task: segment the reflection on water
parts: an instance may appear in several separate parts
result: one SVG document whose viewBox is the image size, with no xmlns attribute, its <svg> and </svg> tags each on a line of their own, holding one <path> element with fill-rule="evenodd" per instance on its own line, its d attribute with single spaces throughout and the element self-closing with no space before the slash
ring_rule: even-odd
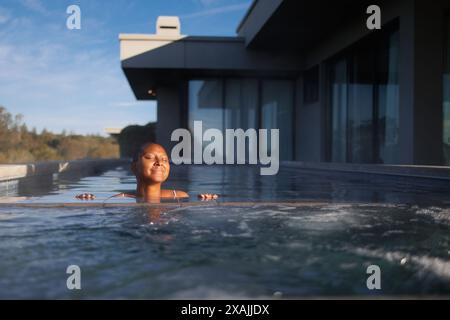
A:
<svg viewBox="0 0 450 320">
<path fill-rule="evenodd" d="M 221 195 L 220 201 L 230 202 L 241 201 L 300 201 L 304 200 L 342 202 L 423 204 L 434 205 L 445 205 L 450 204 L 450 186 L 447 181 L 402 177 L 394 177 L 365 174 L 342 173 L 314 170 L 304 170 L 292 168 L 282 168 L 277 176 L 260 176 L 258 167 L 220 166 L 172 166 L 170 179 L 163 188 L 185 190 L 191 195 L 191 201 L 197 201 L 196 195 L 200 193 L 216 193 Z M 30 197 L 27 202 L 48 202 L 52 203 L 75 202 L 74 196 L 79 193 L 88 192 L 97 195 L 97 202 L 101 202 L 113 195 L 120 192 L 133 192 L 135 187 L 135 179 L 127 168 L 120 168 L 116 170 L 107 171 L 101 175 L 84 177 L 61 175 L 48 178 L 37 178 L 20 181 L 17 187 L 10 186 L 9 190 L 0 189 L 0 196 L 15 197 Z M 133 199 L 119 199 L 115 198 L 107 202 L 133 202 Z"/>
</svg>

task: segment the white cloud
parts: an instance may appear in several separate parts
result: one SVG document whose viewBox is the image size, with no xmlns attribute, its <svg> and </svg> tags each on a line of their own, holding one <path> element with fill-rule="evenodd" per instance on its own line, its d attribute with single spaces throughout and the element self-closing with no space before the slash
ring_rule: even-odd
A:
<svg viewBox="0 0 450 320">
<path fill-rule="evenodd" d="M 111 50 L 112 45 L 103 46 L 98 43 L 116 41 L 116 36 L 102 33 L 103 28 L 97 33 L 72 32 L 53 23 L 41 23 L 38 31 L 31 22 L 23 18 L 12 18 L 0 31 L 0 105 L 4 105 L 13 114 L 22 113 L 25 117 L 24 121 L 29 127 L 46 128 L 59 133 L 62 129 L 79 133 L 102 133 L 104 127 L 125 126 L 130 123 L 147 123 L 154 119 L 155 113 L 151 103 L 141 104 L 135 102 L 135 98 L 120 68 L 118 51 Z"/>
<path fill-rule="evenodd" d="M 47 15 L 50 13 L 49 11 L 43 4 L 40 0 L 21 0 L 21 4 L 28 9 L 42 14 Z"/>
<path fill-rule="evenodd" d="M 229 5 L 226 6 L 218 7 L 204 10 L 180 16 L 181 19 L 188 19 L 202 17 L 211 16 L 226 13 L 238 11 L 241 11 L 247 9 L 249 5 L 249 3 L 243 3 L 239 4 Z"/>
<path fill-rule="evenodd" d="M 202 6 L 208 7 L 209 6 L 215 5 L 221 2 L 221 0 L 198 0 Z"/>
</svg>

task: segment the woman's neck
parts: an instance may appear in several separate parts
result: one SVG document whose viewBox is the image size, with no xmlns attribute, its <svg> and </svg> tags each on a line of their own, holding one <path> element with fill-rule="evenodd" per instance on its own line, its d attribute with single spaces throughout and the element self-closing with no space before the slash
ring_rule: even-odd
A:
<svg viewBox="0 0 450 320">
<path fill-rule="evenodd" d="M 140 182 L 137 185 L 136 192 L 136 196 L 145 200 L 158 199 L 160 199 L 161 195 L 161 184 L 159 183 L 148 184 Z"/>
</svg>

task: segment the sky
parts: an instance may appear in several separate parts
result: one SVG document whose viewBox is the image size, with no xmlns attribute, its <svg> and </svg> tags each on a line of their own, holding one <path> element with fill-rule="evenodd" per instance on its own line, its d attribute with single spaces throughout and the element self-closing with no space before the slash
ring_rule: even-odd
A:
<svg viewBox="0 0 450 320">
<path fill-rule="evenodd" d="M 39 132 L 44 128 L 57 134 L 63 131 L 81 134 L 98 134 L 105 135 L 104 128 L 121 128 L 133 124 L 144 124 L 155 121 L 157 106 L 155 102 L 136 100 L 120 67 L 118 34 L 123 33 L 155 33 L 156 18 L 161 15 L 175 15 L 180 17 L 181 25 L 181 33 L 185 35 L 232 36 L 236 35 L 236 28 L 251 4 L 250 0 L 83 0 L 0 0 L 0 106 L 4 106 L 12 114 L 22 114 L 29 129 L 35 127 Z M 81 30 L 69 30 L 65 24 L 69 15 L 65 12 L 70 5 L 78 5 L 81 10 Z"/>
</svg>

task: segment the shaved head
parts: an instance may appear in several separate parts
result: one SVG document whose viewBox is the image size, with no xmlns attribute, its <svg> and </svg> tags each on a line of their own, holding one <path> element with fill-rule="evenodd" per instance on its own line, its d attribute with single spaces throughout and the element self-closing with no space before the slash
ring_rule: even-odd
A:
<svg viewBox="0 0 450 320">
<path fill-rule="evenodd" d="M 167 157 L 167 153 L 163 146 L 159 145 L 161 144 L 153 143 L 146 143 L 140 147 L 134 155 L 133 158 L 133 162 L 137 162 L 142 155 L 143 154 L 151 150 L 163 153 L 165 153 Z"/>
</svg>

